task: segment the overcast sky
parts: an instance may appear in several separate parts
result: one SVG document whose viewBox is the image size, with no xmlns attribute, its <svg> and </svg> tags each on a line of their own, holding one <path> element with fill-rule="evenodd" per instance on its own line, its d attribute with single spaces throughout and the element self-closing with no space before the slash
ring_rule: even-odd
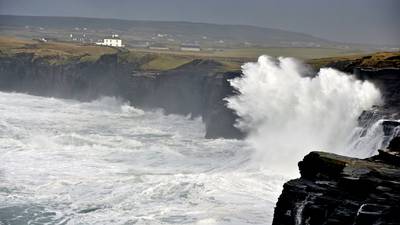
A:
<svg viewBox="0 0 400 225">
<path fill-rule="evenodd" d="M 400 0 L 0 0 L 0 14 L 54 16 L 71 16 L 130 19 L 172 21 L 180 21 L 203 22 L 225 24 L 246 24 L 301 32 L 332 40 L 346 42 L 381 44 L 400 44 Z"/>
</svg>

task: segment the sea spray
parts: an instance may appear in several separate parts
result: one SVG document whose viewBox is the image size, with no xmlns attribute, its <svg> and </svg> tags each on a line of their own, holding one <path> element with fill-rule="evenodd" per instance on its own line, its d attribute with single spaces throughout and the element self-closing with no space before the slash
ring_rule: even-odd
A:
<svg viewBox="0 0 400 225">
<path fill-rule="evenodd" d="M 240 118 L 235 125 L 249 134 L 246 140 L 257 150 L 254 159 L 259 161 L 262 165 L 281 173 L 294 175 L 297 169 L 294 165 L 306 154 L 311 151 L 321 150 L 340 153 L 345 149 L 353 131 L 357 126 L 357 119 L 362 112 L 381 102 L 380 92 L 373 84 L 357 80 L 352 76 L 330 68 L 322 68 L 315 77 L 307 76 L 308 72 L 307 68 L 295 59 L 281 57 L 277 59 L 267 56 L 260 56 L 257 62 L 244 64 L 242 68 L 243 76 L 230 81 L 231 84 L 240 94 L 227 98 L 227 106 L 235 111 Z"/>
<path fill-rule="evenodd" d="M 395 137 L 400 136 L 400 131 L 399 127 L 390 127 L 390 125 L 384 125 L 385 119 L 381 119 L 374 122 L 369 121 L 372 125 L 369 127 L 359 127 L 354 129 L 352 137 L 350 142 L 347 147 L 346 153 L 345 154 L 360 158 L 365 158 L 369 157 L 378 153 L 378 149 L 383 149 L 387 148 L 391 140 Z"/>
</svg>

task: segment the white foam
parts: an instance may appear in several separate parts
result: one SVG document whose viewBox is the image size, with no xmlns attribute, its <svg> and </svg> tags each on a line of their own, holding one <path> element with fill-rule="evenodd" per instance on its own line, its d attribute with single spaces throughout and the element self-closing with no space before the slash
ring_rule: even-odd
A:
<svg viewBox="0 0 400 225">
<path fill-rule="evenodd" d="M 307 69 L 300 63 L 294 59 L 281 57 L 276 60 L 268 56 L 261 56 L 256 63 L 247 63 L 242 67 L 243 73 L 242 77 L 231 80 L 231 85 L 241 93 L 227 99 L 229 107 L 233 109 L 240 117 L 237 124 L 239 128 L 249 132 L 249 136 L 247 140 L 258 151 L 254 158 L 259 161 L 260 165 L 266 166 L 284 174 L 297 174 L 296 163 L 310 151 L 321 150 L 335 152 L 339 152 L 344 150 L 353 131 L 357 126 L 357 119 L 361 112 L 380 102 L 380 93 L 370 82 L 362 82 L 349 75 L 330 68 L 321 69 L 315 78 L 305 77 Z"/>
<path fill-rule="evenodd" d="M 274 204 L 284 181 L 281 177 L 272 175 L 265 171 L 255 170 L 248 163 L 252 150 L 242 141 L 221 139 L 213 140 L 204 139 L 204 126 L 200 119 L 192 120 L 186 117 L 172 115 L 164 116 L 161 111 L 143 112 L 116 98 L 108 97 L 85 103 L 74 101 L 40 97 L 21 94 L 0 92 L 0 214 L 3 220 L 18 216 L 22 224 L 34 223 L 45 224 L 138 224 L 238 224 L 267 224 L 271 222 Z"/>
</svg>

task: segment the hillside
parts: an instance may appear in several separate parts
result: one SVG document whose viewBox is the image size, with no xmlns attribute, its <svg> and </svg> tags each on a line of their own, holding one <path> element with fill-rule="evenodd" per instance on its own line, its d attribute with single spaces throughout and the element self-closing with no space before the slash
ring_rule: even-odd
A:
<svg viewBox="0 0 400 225">
<path fill-rule="evenodd" d="M 23 53 L 28 53 L 32 54 L 36 57 L 44 58 L 50 62 L 60 64 L 73 61 L 95 62 L 101 55 L 118 53 L 119 59 L 129 63 L 140 63 L 142 70 L 160 71 L 172 69 L 196 59 L 210 59 L 221 62 L 225 66 L 227 70 L 235 70 L 240 68 L 243 63 L 256 60 L 259 55 L 266 54 L 273 56 L 285 56 L 294 57 L 305 60 L 324 57 L 342 56 L 352 54 L 353 52 L 344 51 L 336 49 L 310 48 L 279 48 L 275 47 L 267 48 L 261 48 L 233 49 L 221 51 L 186 52 L 169 50 L 170 51 L 161 51 L 146 49 L 129 48 L 121 49 L 103 46 L 97 46 L 92 44 L 60 41 L 50 41 L 44 42 L 27 38 L 25 39 L 7 36 L 0 36 L 0 55 L 13 55 Z"/>
<path fill-rule="evenodd" d="M 81 18 L 63 17 L 41 17 L 0 15 L 0 30 L 3 34 L 20 35 L 27 37 L 38 35 L 47 35 L 57 38 L 64 39 L 69 38 L 71 34 L 78 36 L 84 32 L 86 37 L 97 39 L 102 37 L 111 33 L 117 33 L 121 35 L 130 43 L 137 41 L 150 41 L 173 44 L 185 43 L 198 43 L 205 46 L 252 46 L 256 45 L 269 46 L 313 47 L 331 47 L 337 44 L 332 42 L 301 33 L 268 28 L 242 25 L 222 25 L 202 23 L 180 22 L 137 21 L 110 19 Z"/>
<path fill-rule="evenodd" d="M 42 42 L 34 40 L 16 38 L 12 37 L 0 36 L 0 56 L 14 56 L 20 54 L 32 54 L 34 58 L 40 58 L 52 64 L 65 64 L 69 62 L 96 62 L 101 56 L 109 54 L 116 54 L 121 63 L 129 63 L 137 65 L 141 70 L 148 71 L 162 71 L 172 69 L 187 63 L 196 59 L 212 59 L 221 63 L 225 66 L 227 70 L 232 69 L 238 69 L 245 59 L 230 57 L 211 57 L 207 55 L 202 56 L 187 54 L 175 54 L 167 52 L 160 53 L 156 52 L 147 52 L 114 48 L 110 47 L 66 42 L 56 42 L 52 41 L 46 42 Z"/>
</svg>

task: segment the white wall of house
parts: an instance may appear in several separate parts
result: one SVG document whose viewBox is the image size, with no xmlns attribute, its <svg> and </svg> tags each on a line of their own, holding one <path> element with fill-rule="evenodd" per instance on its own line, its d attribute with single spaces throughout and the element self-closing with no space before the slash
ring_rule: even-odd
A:
<svg viewBox="0 0 400 225">
<path fill-rule="evenodd" d="M 119 47 L 123 47 L 122 42 L 122 40 L 121 39 L 111 38 L 106 38 L 102 41 L 104 42 L 99 42 L 95 44 L 108 46 Z"/>
<path fill-rule="evenodd" d="M 122 47 L 122 40 L 120 39 L 104 39 L 104 43 L 109 46 L 120 47 Z"/>
</svg>

